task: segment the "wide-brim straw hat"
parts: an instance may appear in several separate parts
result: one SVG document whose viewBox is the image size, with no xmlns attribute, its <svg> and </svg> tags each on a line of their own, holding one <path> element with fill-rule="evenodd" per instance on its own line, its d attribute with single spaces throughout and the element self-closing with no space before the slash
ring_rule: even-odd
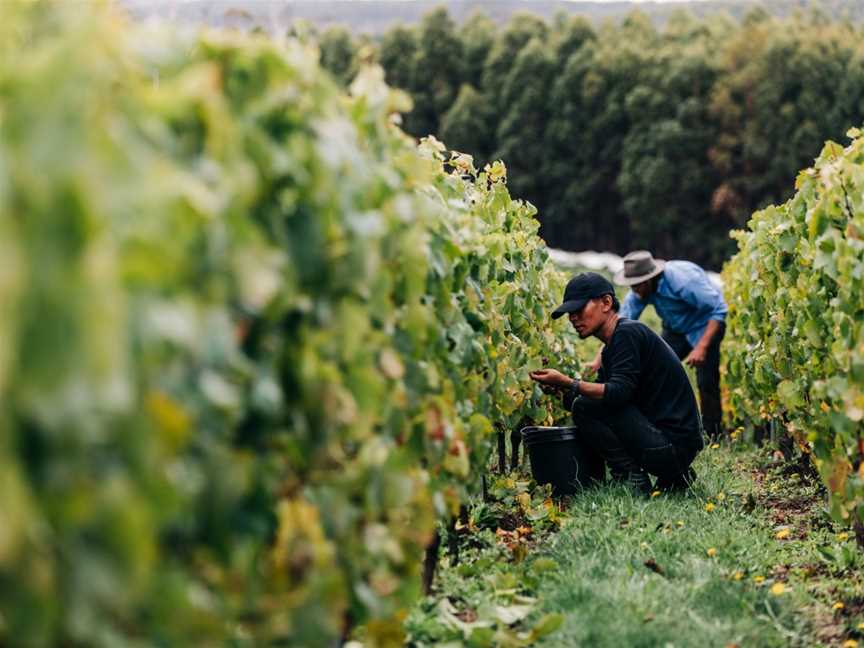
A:
<svg viewBox="0 0 864 648">
<path fill-rule="evenodd" d="M 665 267 L 666 261 L 661 259 L 655 259 L 650 252 L 643 250 L 630 252 L 623 259 L 623 268 L 615 274 L 613 279 L 616 284 L 626 286 L 630 286 L 638 284 L 648 280 L 662 273 Z"/>
</svg>

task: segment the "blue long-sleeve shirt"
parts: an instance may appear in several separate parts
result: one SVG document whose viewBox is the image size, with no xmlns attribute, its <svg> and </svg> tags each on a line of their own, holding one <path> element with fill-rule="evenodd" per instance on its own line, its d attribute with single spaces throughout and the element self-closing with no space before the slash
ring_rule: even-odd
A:
<svg viewBox="0 0 864 648">
<path fill-rule="evenodd" d="M 627 294 L 620 309 L 620 315 L 629 319 L 638 320 L 645 307 L 649 304 L 653 305 L 665 327 L 671 331 L 684 334 L 691 346 L 695 346 L 704 333 L 706 326 L 710 320 L 724 321 L 728 309 L 722 294 L 710 280 L 704 270 L 695 264 L 687 261 L 667 261 L 656 291 L 643 300 L 632 291 Z"/>
</svg>

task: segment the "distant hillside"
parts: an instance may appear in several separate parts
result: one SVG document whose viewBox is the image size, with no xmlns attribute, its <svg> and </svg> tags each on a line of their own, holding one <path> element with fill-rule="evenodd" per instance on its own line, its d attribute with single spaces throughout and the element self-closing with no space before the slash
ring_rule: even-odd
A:
<svg viewBox="0 0 864 648">
<path fill-rule="evenodd" d="M 505 23 L 514 12 L 527 11 L 549 18 L 560 12 L 583 15 L 593 22 L 620 19 L 635 8 L 642 11 L 658 24 L 662 24 L 673 12 L 686 9 L 699 16 L 725 12 L 739 19 L 754 7 L 760 7 L 772 14 L 782 16 L 798 11 L 818 8 L 831 18 L 846 18 L 857 22 L 864 19 L 864 0 L 710 0 L 702 2 L 661 3 L 653 2 L 604 2 L 549 0 L 293 0 L 186 0 L 179 2 L 172 0 L 118 0 L 135 16 L 141 18 L 156 17 L 176 22 L 245 28 L 261 27 L 269 31 L 282 31 L 298 19 L 306 20 L 322 29 L 338 24 L 346 26 L 359 33 L 380 34 L 396 23 L 415 23 L 433 8 L 444 5 L 458 22 L 477 11 L 484 12 L 498 22 Z"/>
</svg>

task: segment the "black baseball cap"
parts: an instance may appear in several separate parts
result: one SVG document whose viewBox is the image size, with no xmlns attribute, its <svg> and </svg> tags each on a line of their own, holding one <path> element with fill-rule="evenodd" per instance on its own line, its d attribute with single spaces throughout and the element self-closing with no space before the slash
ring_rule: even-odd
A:
<svg viewBox="0 0 864 648">
<path fill-rule="evenodd" d="M 615 296 L 615 290 L 612 284 L 600 274 L 589 272 L 575 275 L 566 285 L 563 297 L 563 303 L 553 311 L 552 318 L 556 319 L 567 313 L 581 310 L 590 299 L 602 297 L 607 294 Z"/>
</svg>

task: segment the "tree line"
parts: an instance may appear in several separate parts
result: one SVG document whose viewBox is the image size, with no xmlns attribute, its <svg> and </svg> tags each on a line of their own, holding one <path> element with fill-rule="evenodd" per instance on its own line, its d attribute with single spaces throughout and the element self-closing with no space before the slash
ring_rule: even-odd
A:
<svg viewBox="0 0 864 648">
<path fill-rule="evenodd" d="M 687 258 L 717 269 L 735 248 L 728 231 L 744 226 L 755 209 L 790 198 L 798 169 L 809 166 L 827 139 L 841 140 L 848 128 L 864 124 L 864 32 L 860 25 L 815 11 L 780 18 L 756 8 L 739 21 L 723 14 L 700 19 L 685 11 L 675 12 L 663 27 L 656 27 L 646 15 L 635 11 L 620 22 L 595 27 L 582 17 L 560 14 L 550 21 L 522 12 L 500 29 L 487 15 L 477 14 L 459 26 L 443 7 L 427 14 L 418 25 L 397 25 L 378 39 L 353 35 L 345 28 L 331 28 L 318 35 L 322 64 L 344 83 L 349 82 L 362 60 L 375 59 L 383 66 L 389 84 L 407 91 L 413 99 L 413 110 L 404 116 L 403 129 L 418 138 L 433 133 L 452 148 L 472 155 L 479 164 L 501 158 L 507 163 L 512 192 L 538 207 L 542 235 L 550 245 L 567 249 L 599 249 L 621 253 L 643 246 L 664 257 Z"/>
</svg>

